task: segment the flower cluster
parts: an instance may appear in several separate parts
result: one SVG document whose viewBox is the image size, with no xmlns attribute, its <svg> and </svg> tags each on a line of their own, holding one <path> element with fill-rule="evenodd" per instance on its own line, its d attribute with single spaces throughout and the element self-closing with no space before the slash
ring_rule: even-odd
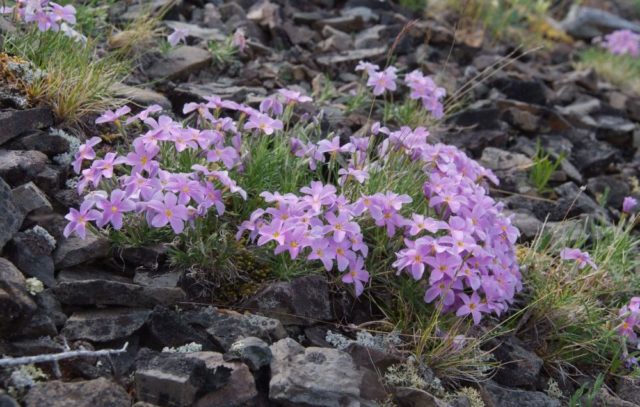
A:
<svg viewBox="0 0 640 407">
<path fill-rule="evenodd" d="M 17 0 L 15 6 L 11 7 L 2 7 L 2 14 L 16 14 L 19 18 L 28 23 L 36 23 L 40 31 L 61 31 L 69 36 L 76 37 L 81 36 L 71 26 L 76 23 L 76 11 L 74 5 L 67 5 L 63 6 L 57 3 L 46 0 Z"/>
<path fill-rule="evenodd" d="M 628 340 L 631 344 L 635 345 L 638 344 L 638 337 L 637 332 L 640 332 L 640 297 L 633 297 L 628 305 L 623 306 L 619 311 L 619 316 L 622 321 L 617 330 L 620 335 Z"/>
<path fill-rule="evenodd" d="M 409 97 L 413 100 L 420 100 L 425 109 L 429 111 L 437 119 L 442 118 L 444 114 L 443 110 L 442 99 L 446 94 L 446 90 L 438 86 L 432 78 L 424 75 L 420 70 L 415 70 L 405 75 L 404 80 L 410 91 Z M 356 71 L 363 71 L 367 77 L 367 86 L 371 87 L 374 95 L 377 96 L 384 94 L 386 91 L 393 92 L 397 89 L 397 68 L 390 66 L 383 70 L 377 65 L 367 62 L 362 61 L 356 66 Z"/>
<path fill-rule="evenodd" d="M 514 253 L 514 245 L 519 233 L 501 212 L 502 206 L 491 199 L 478 180 L 487 178 L 497 183 L 495 176 L 454 147 L 427 143 L 428 131 L 420 127 L 413 130 L 407 127 L 394 131 L 375 125 L 374 131 L 387 136 L 374 154 L 370 154 L 371 139 L 366 137 L 352 137 L 349 143 L 341 145 L 339 137 L 307 144 L 296 138 L 291 139 L 292 152 L 299 157 L 305 157 L 312 166 L 332 160 L 347 163 L 338 170 L 340 187 L 350 181 L 364 184 L 369 176 L 367 168 L 378 166 L 396 152 L 423 163 L 428 181 L 421 187 L 431 207 L 430 215 L 414 213 L 407 217 L 402 214 L 402 207 L 411 202 L 411 197 L 390 192 L 363 195 L 352 203 L 343 195 L 338 195 L 335 187 L 317 182 L 301 190 L 302 195 L 267 193 L 263 194 L 266 200 L 275 204 L 274 208 L 256 210 L 249 221 L 243 223 L 240 234 L 250 230 L 250 238 L 260 245 L 276 240 L 276 253 L 288 251 L 293 259 L 301 253 L 309 260 L 322 261 L 326 269 L 348 270 L 342 280 L 355 285 L 356 294 L 360 294 L 369 274 L 364 268 L 367 252 L 360 224 L 370 221 L 386 230 L 388 237 L 393 238 L 400 233 L 404 237 L 405 247 L 396 254 L 397 259 L 393 264 L 399 273 L 404 271 L 416 280 L 427 279 L 428 285 L 424 299 L 429 302 L 437 301 L 444 311 L 454 311 L 459 315 L 471 315 L 477 324 L 485 313 L 499 313 L 504 312 L 517 291 L 521 290 L 521 279 Z M 343 159 L 345 154 L 351 155 L 345 160 L 335 160 L 339 154 Z"/>
<path fill-rule="evenodd" d="M 513 250 L 519 233 L 502 213 L 502 205 L 489 198 L 485 179 L 497 184 L 496 177 L 455 147 L 428 142 L 429 132 L 423 127 L 392 130 L 375 122 L 368 133 L 355 135 L 343 143 L 338 135 L 314 141 L 303 131 L 288 139 L 292 154 L 307 162 L 317 178 L 294 194 L 264 190 L 260 195 L 270 207 L 256 209 L 239 227 L 237 239 L 247 233 L 252 243 L 273 248 L 275 254 L 287 253 L 290 258 L 316 262 L 328 271 L 338 269 L 344 283 L 354 284 L 356 295 L 360 295 L 370 280 L 369 245 L 382 237 L 391 247 L 400 248 L 390 266 L 425 285 L 424 301 L 435 304 L 439 310 L 463 316 L 470 315 L 477 324 L 485 314 L 504 312 L 521 286 L 521 277 Z M 96 136 L 78 148 L 72 167 L 80 176 L 76 186 L 81 194 L 89 189 L 80 208 L 69 211 L 65 236 L 75 233 L 84 238 L 88 223 L 120 229 L 129 216 L 143 217 L 150 226 L 157 228 L 169 227 L 178 235 L 212 210 L 222 217 L 228 195 L 236 193 L 246 199 L 246 193 L 231 177 L 241 173 L 251 156 L 250 144 L 258 137 L 280 138 L 288 127 L 296 104 L 312 102 L 311 98 L 293 90 L 282 89 L 274 95 L 263 100 L 258 109 L 211 96 L 204 102 L 186 103 L 182 112 L 190 118 L 183 124 L 162 113 L 162 108 L 154 105 L 132 116 L 128 107 L 106 112 L 95 121 L 102 125 L 113 125 L 122 131 L 131 125 L 143 129 L 126 154 L 108 152 L 99 158 L 94 149 L 101 141 Z M 368 183 L 374 175 L 379 178 L 399 160 L 419 173 L 414 197 L 389 190 L 374 190 Z M 429 78 L 416 71 L 404 77 L 415 99 L 419 99 L 436 117 L 443 111 L 439 101 L 445 93 Z M 364 63 L 360 66 L 382 91 L 395 89 L 396 70 Z M 372 234 L 379 227 L 385 232 Z"/>
<path fill-rule="evenodd" d="M 633 213 L 637 206 L 638 202 L 634 197 L 628 196 L 624 198 L 622 207 L 622 211 L 625 213 L 629 214 Z"/>
<path fill-rule="evenodd" d="M 126 119 L 126 123 L 143 122 L 147 130 L 133 141 L 132 150 L 126 156 L 108 152 L 99 160 L 93 148 L 101 142 L 97 136 L 80 146 L 72 166 L 77 173 L 81 173 L 77 186 L 80 194 L 88 187 L 95 189 L 86 195 L 79 209 L 72 208 L 65 218 L 70 221 L 64 231 L 65 236 L 75 233 L 83 239 L 86 235 L 86 226 L 93 221 L 99 228 L 109 225 L 118 231 L 123 225 L 123 217 L 130 213 L 144 216 L 148 224 L 157 228 L 169 225 L 176 234 L 181 233 L 187 224 L 204 215 L 213 207 L 220 216 L 225 212 L 224 196 L 228 193 L 237 193 L 246 199 L 246 194 L 229 175 L 229 171 L 240 164 L 240 144 L 233 139 L 239 136 L 235 128 L 224 121 L 212 117 L 207 123 L 210 128 L 203 130 L 184 126 L 164 114 L 155 120 L 150 114 L 161 111 L 160 106 L 152 106 Z M 163 157 L 162 150 L 166 156 L 187 151 L 198 159 L 189 172 L 171 172 L 163 169 L 160 161 Z M 96 123 L 120 123 L 121 118 L 131 112 L 127 106 L 114 111 L 108 111 L 97 119 Z M 91 163 L 88 168 L 82 169 L 86 161 Z M 210 115 L 209 107 L 205 107 L 206 117 Z M 101 185 L 106 189 L 98 189 Z"/>
<path fill-rule="evenodd" d="M 606 35 L 602 44 L 610 52 L 615 55 L 629 55 L 635 57 L 640 56 L 640 35 L 629 30 L 618 30 Z"/>
</svg>

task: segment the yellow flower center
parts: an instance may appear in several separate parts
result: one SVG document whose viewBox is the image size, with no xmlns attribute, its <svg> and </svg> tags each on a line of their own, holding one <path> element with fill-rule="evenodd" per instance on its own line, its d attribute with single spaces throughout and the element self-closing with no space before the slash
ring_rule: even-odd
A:
<svg viewBox="0 0 640 407">
<path fill-rule="evenodd" d="M 166 209 L 165 211 L 165 215 L 169 218 L 171 218 L 173 216 L 173 212 L 169 209 Z"/>
<path fill-rule="evenodd" d="M 113 205 L 111 208 L 111 212 L 116 213 L 118 210 L 117 206 Z"/>
</svg>

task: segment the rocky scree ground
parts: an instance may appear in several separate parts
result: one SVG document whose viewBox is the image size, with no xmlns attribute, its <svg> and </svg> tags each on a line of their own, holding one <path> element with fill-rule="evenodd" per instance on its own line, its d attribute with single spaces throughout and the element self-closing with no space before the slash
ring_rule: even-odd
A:
<svg viewBox="0 0 640 407">
<path fill-rule="evenodd" d="M 78 204 L 78 195 L 66 185 L 71 169 L 57 158 L 70 149 L 71 138 L 59 134 L 53 112 L 47 107 L 18 108 L 14 102 L 3 100 L 0 126 L 0 354 L 15 357 L 87 350 L 127 348 L 119 353 L 2 370 L 0 404 L 35 406 L 202 406 L 353 406 L 357 405 L 470 406 L 479 401 L 464 395 L 444 401 L 405 382 L 392 387 L 381 372 L 406 360 L 406 355 L 363 334 L 359 340 L 328 341 L 339 328 L 380 318 L 372 305 L 345 297 L 320 274 L 267 284 L 244 301 L 239 311 L 194 302 L 188 276 L 168 265 L 166 246 L 142 247 L 113 251 L 107 238 L 90 232 L 87 239 L 62 236 L 67 208 Z M 367 122 L 366 111 L 346 112 L 346 97 L 330 97 L 347 91 L 357 79 L 352 68 L 362 59 L 383 64 L 392 45 L 396 66 L 419 67 L 437 75 L 451 93 L 509 55 L 516 57 L 471 88 L 462 107 L 431 133 L 435 138 L 459 147 L 498 175 L 502 185 L 492 194 L 504 202 L 526 242 L 544 226 L 563 229 L 565 219 L 616 221 L 625 196 L 638 195 L 640 97 L 602 81 L 593 70 L 575 70 L 571 60 L 574 47 L 564 44 L 528 55 L 506 45 L 455 43 L 452 20 L 420 19 L 394 44 L 395 38 L 416 15 L 392 3 L 366 0 L 293 2 L 211 1 L 175 1 L 163 18 L 167 27 L 189 29 L 188 44 L 143 56 L 141 65 L 118 91 L 140 107 L 156 102 L 179 116 L 183 105 L 213 94 L 239 102 L 254 103 L 280 87 L 298 86 L 309 92 L 329 94 L 324 110 L 324 124 L 345 139 Z M 486 406 L 559 406 L 562 402 L 552 397 L 542 359 L 521 339 L 507 335 L 489 346 L 501 366 L 490 381 L 478 385 L 478 395 Z M 238 28 L 243 28 L 249 41 L 246 54 L 225 64 L 213 64 L 207 41 L 220 41 Z M 537 192 L 528 175 L 541 147 L 554 158 L 563 157 L 544 194 Z M 593 405 L 639 406 L 640 383 L 621 379 L 614 395 L 602 390 Z M 142 12 L 139 3 L 115 2 L 108 18 L 129 22 Z M 426 367 L 419 375 L 437 382 Z M 89 124 L 85 138 L 98 134 Z M 153 88 L 133 88 L 142 83 L 154 83 Z M 33 287 L 35 277 L 44 287 Z"/>
</svg>

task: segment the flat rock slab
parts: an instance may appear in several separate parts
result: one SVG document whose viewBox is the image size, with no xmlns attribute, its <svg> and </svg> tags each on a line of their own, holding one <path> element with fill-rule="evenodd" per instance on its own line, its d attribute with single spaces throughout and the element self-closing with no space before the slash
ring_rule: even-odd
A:
<svg viewBox="0 0 640 407">
<path fill-rule="evenodd" d="M 169 288 L 146 287 L 135 284 L 103 279 L 90 279 L 86 280 L 67 281 L 59 282 L 54 289 L 57 298 L 62 304 L 71 305 L 95 305 L 102 306 L 107 305 L 131 307 L 152 307 L 159 304 L 170 305 L 185 299 L 185 293 L 179 288 Z"/>
<path fill-rule="evenodd" d="M 73 235 L 68 238 L 64 238 L 59 241 L 56 249 L 53 254 L 56 269 L 67 268 L 97 259 L 106 257 L 109 252 L 109 243 L 107 239 L 88 231 L 85 239 L 81 239 L 80 237 Z"/>
<path fill-rule="evenodd" d="M 198 47 L 188 46 L 181 46 L 172 49 L 169 53 L 153 63 L 147 71 L 148 76 L 153 79 L 166 79 L 173 80 L 186 79 L 189 75 L 198 71 L 204 68 L 210 64 L 212 60 L 212 56 L 209 51 Z"/>
<path fill-rule="evenodd" d="M 375 48 L 363 49 L 348 51 L 317 57 L 316 60 L 320 65 L 327 67 L 331 67 L 341 63 L 355 63 L 362 60 L 374 59 L 383 55 L 387 52 L 387 47 L 377 47 Z"/>
<path fill-rule="evenodd" d="M 481 388 L 481 395 L 483 400 L 488 407 L 561 407 L 560 401 L 552 398 L 541 392 L 535 391 L 527 391 L 499 386 L 495 382 L 489 381 Z"/>
<path fill-rule="evenodd" d="M 141 328 L 147 320 L 151 312 L 150 310 L 125 308 L 127 309 L 111 309 L 84 311 L 74 313 L 66 322 L 61 332 L 68 340 L 78 340 L 82 339 L 97 342 L 107 342 L 126 338 Z"/>
<path fill-rule="evenodd" d="M 270 365 L 272 374 L 269 386 L 269 397 L 271 401 L 284 405 L 300 405 L 321 407 L 354 405 L 365 406 L 374 406 L 379 405 L 376 400 L 383 399 L 386 395 L 381 385 L 377 383 L 376 374 L 366 369 L 359 369 L 348 354 L 337 349 L 313 347 L 305 348 L 290 338 L 286 338 L 277 342 L 271 346 L 273 357 Z"/>
<path fill-rule="evenodd" d="M 46 155 L 38 151 L 31 150 L 27 151 L 7 150 L 0 150 L 0 176 L 9 184 L 13 186 L 17 186 L 35 179 L 38 174 L 45 169 L 48 159 Z"/>
<path fill-rule="evenodd" d="M 32 182 L 28 182 L 13 189 L 12 193 L 14 204 L 26 215 L 34 211 L 52 212 L 53 208 L 45 193 Z"/>
<path fill-rule="evenodd" d="M 131 403 L 130 397 L 122 387 L 104 378 L 99 378 L 94 380 L 73 382 L 63 382 L 57 380 L 38 384 L 29 390 L 24 401 L 26 407 L 39 407 L 43 406 L 52 407 L 129 407 Z"/>
<path fill-rule="evenodd" d="M 36 304 L 26 290 L 25 279 L 21 272 L 8 260 L 0 257 L 0 337 L 4 334 L 15 333 L 16 328 L 29 321 L 37 308 Z"/>
<path fill-rule="evenodd" d="M 0 111 L 0 129 L 3 129 L 0 133 L 0 146 L 21 134 L 31 130 L 41 129 L 52 126 L 54 122 L 53 113 L 49 108 L 40 107 L 36 108 L 23 110 L 10 110 Z"/>
<path fill-rule="evenodd" d="M 13 200 L 12 192 L 9 186 L 1 177 L 0 180 L 0 251 L 19 229 L 22 223 L 24 216 L 22 212 L 17 208 Z"/>
<path fill-rule="evenodd" d="M 167 110 L 172 108 L 171 102 L 163 95 L 150 89 L 130 86 L 122 84 L 116 84 L 111 88 L 117 96 L 121 96 L 130 100 L 141 107 L 145 108 L 151 105 L 156 104 Z"/>
</svg>

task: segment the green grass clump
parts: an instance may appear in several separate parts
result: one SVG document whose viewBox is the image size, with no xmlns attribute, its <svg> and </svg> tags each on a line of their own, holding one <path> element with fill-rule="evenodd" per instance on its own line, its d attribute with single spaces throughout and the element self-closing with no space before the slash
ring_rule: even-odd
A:
<svg viewBox="0 0 640 407">
<path fill-rule="evenodd" d="M 556 159 L 552 160 L 551 155 L 543 150 L 538 140 L 536 148 L 536 153 L 533 159 L 533 165 L 529 171 L 529 179 L 539 193 L 543 194 L 549 191 L 548 184 L 549 181 L 554 172 L 559 168 L 564 158 L 562 154 Z"/>
<path fill-rule="evenodd" d="M 43 33 L 33 29 L 27 32 L 4 37 L 3 51 L 24 58 L 47 73 L 31 84 L 28 91 L 33 100 L 40 101 L 51 107 L 58 120 L 68 125 L 77 125 L 88 115 L 100 113 L 118 104 L 112 89 L 113 85 L 122 81 L 127 75 L 129 68 L 128 63 L 116 55 L 108 55 L 99 58 L 91 40 L 85 45 L 60 33 L 48 31 Z"/>
<path fill-rule="evenodd" d="M 614 55 L 606 50 L 598 48 L 589 48 L 581 53 L 577 67 L 579 69 L 585 69 L 592 68 L 604 79 L 612 84 L 621 88 L 628 89 L 640 94 L 640 58 L 635 58 L 628 55 Z"/>
<path fill-rule="evenodd" d="M 631 219 L 623 218 L 619 225 L 589 225 L 585 223 L 572 227 L 567 223 L 560 235 L 542 232 L 530 247 L 521 247 L 520 259 L 525 281 L 525 306 L 516 329 L 521 336 L 533 339 L 533 346 L 549 367 L 563 373 L 597 368 L 612 369 L 620 365 L 620 341 L 615 331 L 618 310 L 640 287 L 640 277 L 634 271 L 640 263 L 637 255 L 640 239 L 631 232 L 638 218 Z M 560 260 L 557 253 L 564 247 L 575 247 L 588 252 L 599 269 L 595 270 L 588 267 L 580 270 L 573 263 Z"/>
</svg>

